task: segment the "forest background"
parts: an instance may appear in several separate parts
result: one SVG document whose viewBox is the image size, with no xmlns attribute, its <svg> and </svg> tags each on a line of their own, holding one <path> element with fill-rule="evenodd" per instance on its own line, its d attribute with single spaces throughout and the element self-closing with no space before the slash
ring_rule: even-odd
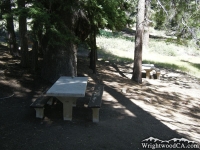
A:
<svg viewBox="0 0 200 150">
<path fill-rule="evenodd" d="M 96 41 L 102 39 L 101 43 L 105 43 L 105 40 L 101 38 L 104 33 L 115 36 L 125 29 L 134 30 L 136 31 L 125 40 L 136 44 L 126 48 L 125 52 L 133 48 L 135 49 L 129 57 L 134 61 L 132 80 L 141 83 L 141 63 L 154 63 L 176 69 L 180 69 L 198 76 L 199 64 L 197 61 L 189 62 L 188 58 L 181 58 L 179 62 L 170 59 L 171 63 L 166 63 L 168 59 L 161 59 L 166 61 L 159 62 L 160 56 L 155 55 L 150 57 L 149 52 L 157 52 L 163 56 L 166 55 L 171 56 L 178 55 L 185 50 L 184 53 L 192 53 L 191 55 L 199 55 L 200 25 L 200 17 L 199 19 L 200 4 L 199 0 L 135 0 L 71 0 L 65 1 L 61 0 L 57 1 L 53 0 L 49 1 L 41 0 L 2 0 L 0 4 L 0 16 L 1 24 L 0 24 L 2 44 L 8 46 L 10 53 L 13 57 L 20 57 L 20 65 L 25 68 L 30 68 L 35 71 L 37 70 L 39 57 L 43 59 L 43 65 L 41 71 L 41 76 L 51 82 L 55 82 L 59 76 L 64 75 L 73 76 L 77 76 L 77 56 L 78 48 L 84 45 L 86 50 L 90 50 L 90 68 L 96 73 L 97 49 L 99 54 L 102 50 Z M 159 31 L 163 33 L 161 38 L 154 38 L 149 44 L 149 35 L 152 36 L 149 32 Z M 118 48 L 114 48 L 111 53 L 116 53 Z M 117 45 L 112 42 L 109 42 L 110 46 Z M 145 54 L 149 56 L 145 59 Z"/>
<path fill-rule="evenodd" d="M 1 149 L 94 149 L 141 149 L 141 141 L 150 137 L 154 137 L 163 140 L 169 140 L 175 138 L 185 138 L 200 143 L 200 109 L 200 84 L 199 35 L 199 0 L 128 0 L 48 0 L 0 0 L 1 24 L 0 29 L 1 33 L 0 60 L 0 128 L 1 132 L 0 145 Z M 88 76 L 88 83 L 85 97 L 77 100 L 77 107 L 73 107 L 73 121 L 63 121 L 62 103 L 55 99 L 53 105 L 45 106 L 45 116 L 42 120 L 35 118 L 35 110 L 29 107 L 31 103 L 44 93 L 60 75 L 73 76 Z M 98 79 L 102 79 L 104 86 L 104 91 L 100 113 L 100 122 L 96 124 L 92 123 L 92 110 L 87 108 L 87 105 L 92 93 L 94 85 L 98 83 Z M 141 63 L 154 64 L 161 72 L 160 80 L 142 78 L 142 84 L 138 84 L 141 80 Z M 135 52 L 139 53 L 141 57 L 135 57 Z M 90 52 L 90 59 L 86 58 Z M 138 64 L 133 66 L 137 59 Z M 132 72 L 136 67 L 136 73 Z M 92 70 L 88 69 L 89 65 Z"/>
</svg>

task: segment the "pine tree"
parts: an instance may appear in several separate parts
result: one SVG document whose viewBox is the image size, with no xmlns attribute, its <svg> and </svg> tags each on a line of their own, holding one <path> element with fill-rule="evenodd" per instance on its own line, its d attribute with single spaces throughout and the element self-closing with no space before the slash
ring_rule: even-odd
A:
<svg viewBox="0 0 200 150">
<path fill-rule="evenodd" d="M 132 80 L 138 83 L 142 83 L 142 77 L 141 73 L 142 69 L 142 52 L 143 38 L 144 28 L 145 6 L 145 0 L 139 0 L 138 3 L 137 21 L 136 27 L 135 42 L 135 49 L 134 60 L 134 64 L 133 71 Z"/>
<path fill-rule="evenodd" d="M 26 18 L 27 16 L 25 6 L 25 0 L 19 0 L 17 1 L 19 13 L 19 28 L 20 38 L 21 54 L 21 66 L 24 67 L 28 67 L 29 65 L 28 49 L 27 28 L 27 23 Z"/>
<path fill-rule="evenodd" d="M 14 4 L 13 0 L 6 0 L 1 2 L 1 13 L 4 20 L 5 18 L 6 22 L 6 27 L 8 34 L 8 41 L 10 52 L 10 54 L 14 56 L 18 56 L 18 48 L 16 40 L 16 34 L 14 28 L 13 16 L 13 12 L 12 7 Z"/>
</svg>

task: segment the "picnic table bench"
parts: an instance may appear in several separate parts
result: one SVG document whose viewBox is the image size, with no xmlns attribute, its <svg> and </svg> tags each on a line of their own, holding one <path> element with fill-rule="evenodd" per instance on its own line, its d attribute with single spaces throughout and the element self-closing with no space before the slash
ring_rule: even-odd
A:
<svg viewBox="0 0 200 150">
<path fill-rule="evenodd" d="M 44 116 L 44 108 L 46 104 L 52 105 L 53 101 L 53 97 L 49 96 L 42 95 L 36 99 L 30 106 L 30 107 L 35 109 L 36 111 L 36 118 L 43 118 Z"/>
<path fill-rule="evenodd" d="M 146 73 L 146 78 L 150 79 L 151 74 L 149 74 L 153 71 L 155 71 L 156 75 L 156 78 L 159 79 L 160 79 L 160 70 L 153 65 L 155 64 L 142 64 L 142 71 L 143 69 Z"/>
<path fill-rule="evenodd" d="M 93 122 L 99 122 L 99 110 L 101 106 L 103 91 L 104 90 L 104 86 L 100 84 L 97 84 L 95 87 L 89 102 L 88 104 L 88 108 L 92 108 L 93 115 L 92 113 L 93 118 Z"/>
</svg>

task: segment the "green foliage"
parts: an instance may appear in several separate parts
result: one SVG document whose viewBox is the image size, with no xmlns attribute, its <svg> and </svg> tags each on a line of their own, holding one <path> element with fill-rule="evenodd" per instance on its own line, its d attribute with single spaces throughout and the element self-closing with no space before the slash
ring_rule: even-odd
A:
<svg viewBox="0 0 200 150">
<path fill-rule="evenodd" d="M 53 1 L 55 0 L 48 1 L 43 0 L 39 1 L 35 1 L 28 9 L 28 16 L 32 21 L 31 20 L 30 25 L 32 28 L 32 32 L 37 39 L 44 38 L 48 41 L 47 45 L 52 46 L 65 46 L 67 41 L 71 40 L 75 42 L 77 39 L 74 34 L 73 28 L 71 28 L 73 23 L 73 18 L 74 16 L 72 15 L 76 9 L 77 4 L 76 1 L 65 1 L 61 0 Z M 74 10 L 70 7 L 74 5 Z"/>
<path fill-rule="evenodd" d="M 159 11 L 155 13 L 154 17 L 155 25 L 155 29 L 162 30 L 160 29 L 164 29 L 165 25 L 166 16 L 163 10 L 161 8 Z"/>
<path fill-rule="evenodd" d="M 175 1 L 167 0 L 160 0 L 161 4 L 161 5 L 156 2 L 157 1 L 152 1 L 152 8 L 154 11 L 153 15 L 153 19 L 155 26 L 156 29 L 162 29 L 167 30 L 168 35 L 172 35 L 177 37 L 177 43 L 182 44 L 184 44 L 186 40 L 191 39 L 195 39 L 194 45 L 195 44 L 197 44 L 200 39 L 199 35 L 198 37 L 198 32 L 200 24 L 200 20 L 199 16 L 200 12 L 200 3 L 195 0 L 189 0 L 185 1 L 181 0 L 173 0 Z"/>
<path fill-rule="evenodd" d="M 4 1 L 0 1 L 0 13 L 1 19 L 5 19 L 11 17 L 13 14 L 13 10 L 10 8 L 15 6 L 15 2 L 14 1 L 6 0 Z"/>
<path fill-rule="evenodd" d="M 32 33 L 36 35 L 41 32 L 43 37 L 48 35 L 49 44 L 54 45 L 65 45 L 66 41 L 71 40 L 78 43 L 78 39 L 74 33 L 75 28 L 75 24 L 77 20 L 78 10 L 83 10 L 86 14 L 89 19 L 91 27 L 93 26 L 92 30 L 97 30 L 100 28 L 108 28 L 112 30 L 117 30 L 123 28 L 127 24 L 128 20 L 124 10 L 129 6 L 128 2 L 124 2 L 124 0 L 75 0 L 77 1 L 71 0 L 67 1 L 63 0 L 52 0 L 48 1 L 45 0 L 35 1 L 28 7 L 24 10 L 20 9 L 17 11 L 18 15 L 22 14 L 26 14 L 31 20 L 29 24 L 32 28 Z"/>
<path fill-rule="evenodd" d="M 31 33 L 35 40 L 46 38 L 49 45 L 65 45 L 66 41 L 72 40 L 74 43 L 79 41 L 75 34 L 75 29 L 79 10 L 83 11 L 89 19 L 92 30 L 98 31 L 99 28 L 107 28 L 113 30 L 119 30 L 125 27 L 127 24 L 132 22 L 125 12 L 130 11 L 130 7 L 132 7 L 132 0 L 130 2 L 122 0 L 67 0 L 69 1 L 63 0 L 48 0 L 50 1 L 42 0 L 27 0 L 26 3 L 26 8 L 22 8 L 16 7 L 12 10 L 15 16 L 19 17 L 20 16 L 26 16 L 29 20 L 28 25 L 32 28 Z M 11 13 L 4 12 L 3 15 L 4 18 L 8 18 Z M 13 1 L 13 5 L 17 6 L 18 0 Z"/>
<path fill-rule="evenodd" d="M 107 38 L 118 38 L 127 40 L 132 42 L 133 41 L 133 37 L 128 36 L 124 36 L 122 32 L 114 32 L 108 31 L 101 29 L 99 33 L 100 36 L 103 36 Z"/>
<path fill-rule="evenodd" d="M 127 24 L 128 20 L 127 16 L 125 13 L 125 8 L 121 8 L 126 4 L 128 8 L 128 3 L 125 3 L 123 0 L 83 0 L 83 6 L 86 11 L 87 11 L 88 15 L 88 17 L 92 26 L 96 26 L 98 28 L 105 28 L 105 27 L 112 30 L 118 30 L 122 28 Z"/>
</svg>

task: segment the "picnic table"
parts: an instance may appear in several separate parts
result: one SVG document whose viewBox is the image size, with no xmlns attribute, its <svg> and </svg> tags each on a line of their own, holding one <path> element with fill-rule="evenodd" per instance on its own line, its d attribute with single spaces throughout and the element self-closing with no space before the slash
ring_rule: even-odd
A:
<svg viewBox="0 0 200 150">
<path fill-rule="evenodd" d="M 76 104 L 76 101 L 78 97 L 85 97 L 85 93 L 88 79 L 88 77 L 73 77 L 61 76 L 52 86 L 46 93 L 46 96 L 51 96 L 55 97 L 63 103 L 63 119 L 66 120 L 72 120 L 72 112 L 73 106 L 77 105 Z"/>
<path fill-rule="evenodd" d="M 160 70 L 153 65 L 155 64 L 142 64 L 142 71 L 143 69 L 146 73 L 146 78 L 149 79 L 150 79 L 150 75 L 151 77 L 150 72 L 154 70 L 156 73 L 157 80 L 158 79 L 160 79 Z"/>
</svg>

